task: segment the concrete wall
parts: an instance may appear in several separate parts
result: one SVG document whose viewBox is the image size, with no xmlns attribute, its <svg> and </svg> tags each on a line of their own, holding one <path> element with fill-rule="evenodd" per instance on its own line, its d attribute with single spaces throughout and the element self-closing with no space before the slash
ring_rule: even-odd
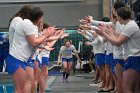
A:
<svg viewBox="0 0 140 93">
<path fill-rule="evenodd" d="M 111 12 L 110 14 L 111 8 L 111 1 L 109 0 L 103 0 L 103 16 L 106 17 L 110 17 L 110 16 Z"/>
<path fill-rule="evenodd" d="M 85 1 L 77 2 L 52 2 L 30 3 L 41 7 L 45 14 L 44 15 L 44 21 L 48 21 L 50 24 L 58 26 L 78 26 L 79 24 L 78 20 L 82 18 L 87 15 L 91 15 L 94 16 L 95 19 L 102 17 L 102 0 L 83 0 Z M 6 28 L 8 27 L 9 19 L 26 3 L 0 3 L 0 28 Z"/>
</svg>

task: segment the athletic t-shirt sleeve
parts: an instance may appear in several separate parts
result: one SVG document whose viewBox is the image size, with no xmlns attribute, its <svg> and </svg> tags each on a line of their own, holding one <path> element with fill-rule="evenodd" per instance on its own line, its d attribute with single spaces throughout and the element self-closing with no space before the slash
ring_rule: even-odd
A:
<svg viewBox="0 0 140 93">
<path fill-rule="evenodd" d="M 129 23 L 125 25 L 124 29 L 121 33 L 126 36 L 131 37 L 134 33 L 138 31 L 137 27 L 134 25 L 133 26 L 134 22 L 132 21 L 129 22 Z"/>
<path fill-rule="evenodd" d="M 86 35 L 90 38 L 94 38 L 94 37 L 90 32 L 86 31 Z"/>
<path fill-rule="evenodd" d="M 74 45 L 72 45 L 73 51 L 75 54 L 77 51 Z"/>
<path fill-rule="evenodd" d="M 62 54 L 62 53 L 64 49 L 63 45 L 60 49 L 59 53 Z"/>
<path fill-rule="evenodd" d="M 92 20 L 90 24 L 96 26 L 100 25 L 98 24 L 103 24 L 107 26 L 110 26 L 114 24 L 111 22 L 106 22 L 94 20 Z"/>
<path fill-rule="evenodd" d="M 91 45 L 97 44 L 99 41 L 98 37 L 97 36 L 94 40 L 94 41 L 91 42 Z"/>
<path fill-rule="evenodd" d="M 24 20 L 21 19 L 23 18 L 17 17 L 13 18 L 13 19 L 10 24 L 11 27 L 13 27 L 18 23 Z"/>
<path fill-rule="evenodd" d="M 86 35 L 85 38 L 90 41 L 94 40 L 94 39 L 89 37 L 89 36 Z"/>
</svg>

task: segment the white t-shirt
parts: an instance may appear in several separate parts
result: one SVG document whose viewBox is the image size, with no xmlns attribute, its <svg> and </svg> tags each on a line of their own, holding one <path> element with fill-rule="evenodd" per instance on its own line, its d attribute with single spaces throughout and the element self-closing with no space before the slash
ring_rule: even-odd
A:
<svg viewBox="0 0 140 93">
<path fill-rule="evenodd" d="M 122 45 L 118 47 L 116 46 L 114 46 L 113 53 L 113 57 L 116 59 L 123 59 L 123 50 Z M 116 32 L 121 33 L 124 27 L 124 25 L 122 25 L 118 22 L 120 21 L 117 21 L 116 24 L 115 28 Z"/>
<path fill-rule="evenodd" d="M 16 24 L 19 24 L 24 20 L 20 17 L 17 17 L 13 18 L 10 24 L 9 29 L 9 33 L 8 31 L 9 37 L 9 44 L 11 44 L 14 36 L 16 26 L 18 25 Z"/>
<path fill-rule="evenodd" d="M 40 58 L 41 60 L 43 56 L 44 57 L 48 57 L 49 59 L 50 53 L 51 52 L 45 49 L 42 49 L 40 53 L 38 54 L 39 56 L 37 57 L 42 57 Z M 40 37 L 42 34 L 42 32 L 40 32 L 39 35 Z"/>
<path fill-rule="evenodd" d="M 31 56 L 33 49 L 32 47 L 28 42 L 26 38 L 26 35 L 30 35 L 35 34 L 36 37 L 38 37 L 38 27 L 33 24 L 29 19 L 24 19 L 21 23 L 16 26 L 15 31 L 14 37 L 10 48 L 10 51 L 9 51 L 11 55 L 18 59 L 22 61 L 27 61 L 30 56 Z"/>
<path fill-rule="evenodd" d="M 74 45 L 69 46 L 71 47 L 62 46 L 60 49 L 59 53 L 62 54 L 62 58 L 72 58 L 72 54 L 73 52 L 77 52 L 75 47 L 74 46 Z"/>
<path fill-rule="evenodd" d="M 42 64 L 42 57 L 47 57 L 48 59 L 50 55 L 50 51 L 44 49 L 38 54 L 38 58 L 41 64 Z"/>
<path fill-rule="evenodd" d="M 93 32 L 92 30 L 87 30 L 86 33 L 85 38 L 89 40 L 89 41 L 93 41 L 95 37 L 90 33 L 94 33 Z M 81 32 L 84 32 L 84 30 L 81 30 Z"/>
<path fill-rule="evenodd" d="M 99 47 L 104 47 L 104 48 L 100 48 L 103 49 L 105 51 L 106 48 L 106 53 L 109 54 L 109 53 L 113 53 L 113 47 L 111 43 L 107 42 L 106 46 L 108 47 L 105 47 L 105 44 L 106 43 L 101 43 L 104 44 L 100 46 L 100 43 L 94 51 L 95 54 L 95 50 L 98 54 L 97 49 L 99 49 Z M 100 21 L 92 20 L 90 24 L 90 25 L 97 26 L 100 24 L 103 24 L 107 26 L 114 26 L 113 22 L 106 22 Z M 95 28 L 91 26 L 92 29 Z M 93 50 L 95 46 L 96 45 L 94 45 Z"/>
<path fill-rule="evenodd" d="M 106 55 L 110 55 L 108 54 L 113 53 L 113 49 L 114 47 L 111 43 L 107 41 L 106 44 Z"/>
<path fill-rule="evenodd" d="M 126 59 L 130 56 L 140 56 L 140 30 L 138 26 L 134 20 L 130 20 L 124 27 L 123 31 L 120 33 L 122 34 L 129 37 L 129 40 L 123 44 L 124 58 L 125 59 Z"/>
<path fill-rule="evenodd" d="M 99 37 L 97 37 L 94 39 L 95 40 L 90 43 L 93 47 L 94 54 L 99 54 L 100 53 L 104 54 L 105 52 L 105 48 L 104 44 L 105 46 L 104 42 L 100 41 Z"/>
<path fill-rule="evenodd" d="M 42 49 L 42 50 L 39 54 L 43 57 L 48 57 L 49 59 L 50 53 L 51 52 L 45 49 Z"/>
</svg>

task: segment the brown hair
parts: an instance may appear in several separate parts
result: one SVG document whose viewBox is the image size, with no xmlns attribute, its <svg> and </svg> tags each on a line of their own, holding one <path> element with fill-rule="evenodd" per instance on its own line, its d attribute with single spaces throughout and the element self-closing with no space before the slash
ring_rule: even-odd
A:
<svg viewBox="0 0 140 93">
<path fill-rule="evenodd" d="M 129 8 L 127 7 L 122 7 L 118 9 L 117 8 L 117 12 L 118 16 L 119 16 L 124 20 L 131 19 L 131 12 Z"/>
<path fill-rule="evenodd" d="M 72 44 L 72 40 L 66 39 L 64 41 L 64 45 L 66 42 L 70 42 L 70 44 Z"/>
<path fill-rule="evenodd" d="M 43 29 L 47 28 L 51 26 L 49 23 L 43 23 Z"/>
<path fill-rule="evenodd" d="M 10 23 L 14 17 L 22 17 L 20 18 L 25 19 L 29 18 L 31 12 L 33 8 L 33 5 L 24 5 L 14 16 L 10 19 Z"/>
<path fill-rule="evenodd" d="M 44 13 L 43 12 L 40 8 L 41 7 L 34 7 L 30 13 L 30 15 L 28 19 L 33 22 L 35 22 L 40 18 L 42 17 Z"/>
<path fill-rule="evenodd" d="M 121 7 L 125 7 L 125 3 L 122 1 L 116 1 L 113 6 L 115 10 L 119 9 Z"/>
</svg>

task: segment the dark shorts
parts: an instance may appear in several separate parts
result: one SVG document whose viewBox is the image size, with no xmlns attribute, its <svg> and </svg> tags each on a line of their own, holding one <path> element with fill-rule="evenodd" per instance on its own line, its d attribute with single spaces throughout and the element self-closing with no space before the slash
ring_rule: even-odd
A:
<svg viewBox="0 0 140 93">
<path fill-rule="evenodd" d="M 39 59 L 37 55 L 36 60 L 38 62 L 39 68 L 42 68 L 43 65 L 49 66 L 49 58 L 47 57 L 42 57 L 40 62 L 40 60 Z M 41 61 L 42 61 L 42 62 L 41 63 Z"/>
<path fill-rule="evenodd" d="M 109 61 L 110 57 L 109 59 L 110 56 L 109 55 L 105 55 L 105 64 L 111 65 L 110 64 L 110 59 Z"/>
<path fill-rule="evenodd" d="M 128 58 L 125 62 L 124 66 L 124 70 L 126 70 L 130 68 L 140 73 L 140 56 L 135 57 L 133 56 L 132 58 L 132 56 Z"/>
<path fill-rule="evenodd" d="M 34 68 L 34 60 L 31 58 L 29 58 L 25 64 L 25 66 L 31 67 Z"/>
<path fill-rule="evenodd" d="M 112 74 L 115 74 L 115 69 L 114 68 L 116 63 L 115 62 L 115 61 L 113 57 L 113 53 L 109 53 L 111 54 L 105 56 L 105 64 L 108 64 L 110 67 Z"/>
<path fill-rule="evenodd" d="M 25 67 L 25 62 L 21 61 L 18 59 L 9 54 L 8 55 L 6 58 L 6 68 L 7 72 L 11 75 L 14 73 L 15 73 L 16 70 L 20 67 L 24 69 L 25 71 L 26 65 Z"/>
<path fill-rule="evenodd" d="M 50 66 L 49 65 L 49 58 L 47 57 L 42 57 L 42 65 Z"/>
<path fill-rule="evenodd" d="M 73 58 L 62 58 L 62 62 L 73 62 Z"/>
<path fill-rule="evenodd" d="M 125 63 L 124 59 L 114 59 L 115 63 L 115 65 L 118 64 L 120 64 L 123 68 Z"/>
<path fill-rule="evenodd" d="M 95 54 L 95 63 L 97 66 L 101 66 L 105 64 L 105 54 Z"/>
</svg>

